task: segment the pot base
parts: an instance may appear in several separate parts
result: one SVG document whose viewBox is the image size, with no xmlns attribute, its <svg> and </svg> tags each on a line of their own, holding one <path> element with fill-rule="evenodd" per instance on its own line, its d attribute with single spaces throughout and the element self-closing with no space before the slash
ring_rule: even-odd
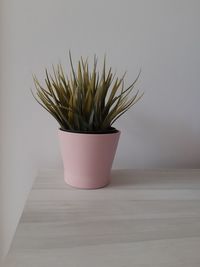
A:
<svg viewBox="0 0 200 267">
<path fill-rule="evenodd" d="M 70 181 L 69 183 L 69 179 L 64 176 L 64 180 L 66 184 L 73 188 L 78 189 L 88 190 L 92 190 L 104 188 L 110 184 L 110 177 L 109 180 L 107 182 L 94 185 L 95 184 L 87 185 L 79 184 L 75 184 L 74 181 Z"/>
<path fill-rule="evenodd" d="M 65 183 L 74 188 L 84 189 L 88 189 L 88 190 L 92 189 L 96 189 L 106 187 L 110 182 L 110 176 L 106 178 L 101 178 L 106 176 L 95 175 L 87 176 L 80 175 L 82 176 L 75 176 L 71 177 L 67 174 L 64 173 L 64 179 Z"/>
</svg>

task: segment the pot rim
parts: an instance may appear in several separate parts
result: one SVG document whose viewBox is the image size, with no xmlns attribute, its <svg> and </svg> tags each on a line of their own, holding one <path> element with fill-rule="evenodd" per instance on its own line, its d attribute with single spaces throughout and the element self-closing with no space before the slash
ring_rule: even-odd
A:
<svg viewBox="0 0 200 267">
<path fill-rule="evenodd" d="M 80 132 L 76 131 L 78 132 L 68 130 L 64 130 L 60 128 L 57 130 L 61 133 L 63 133 L 77 135 L 82 135 L 86 136 L 90 135 L 95 136 L 101 136 L 115 134 L 120 134 L 121 132 L 115 128 L 113 127 L 112 126 L 113 131 L 103 132 L 98 131 L 96 132 L 86 131 L 88 132 Z"/>
</svg>

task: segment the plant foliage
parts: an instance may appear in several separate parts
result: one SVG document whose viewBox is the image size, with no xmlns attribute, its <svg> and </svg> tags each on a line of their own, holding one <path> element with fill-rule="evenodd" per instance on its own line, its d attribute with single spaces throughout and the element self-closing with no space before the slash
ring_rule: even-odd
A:
<svg viewBox="0 0 200 267">
<path fill-rule="evenodd" d="M 76 132 L 107 132 L 115 121 L 139 100 L 143 94 L 139 95 L 139 91 L 137 91 L 132 95 L 130 95 L 139 77 L 140 72 L 132 84 L 126 88 L 124 86 L 124 82 L 125 74 L 120 78 L 115 77 L 110 67 L 108 71 L 106 71 L 106 58 L 104 57 L 103 69 L 100 73 L 97 69 L 97 59 L 94 55 L 94 61 L 92 70 L 90 72 L 88 61 L 81 58 L 78 62 L 77 72 L 75 71 L 72 60 L 71 53 L 69 52 L 71 71 L 68 76 L 64 71 L 62 65 L 60 64 L 53 68 L 52 75 L 46 68 L 45 73 L 45 86 L 41 85 L 36 76 L 33 76 L 34 83 L 36 90 L 36 94 L 32 93 L 37 102 L 53 116 L 58 122 L 62 130 L 70 130 Z"/>
</svg>

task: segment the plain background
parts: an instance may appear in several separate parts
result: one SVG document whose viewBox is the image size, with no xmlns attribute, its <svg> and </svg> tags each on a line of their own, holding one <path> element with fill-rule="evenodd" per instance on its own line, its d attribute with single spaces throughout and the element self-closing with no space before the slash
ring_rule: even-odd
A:
<svg viewBox="0 0 200 267">
<path fill-rule="evenodd" d="M 1 22 L 0 27 L 1 40 L 0 55 L 0 117 L 1 123 L 0 134 L 1 161 L 0 198 L 0 253 L 1 257 L 7 252 L 31 185 L 38 171 L 45 168 L 62 168 L 57 137 L 57 123 L 33 101 L 29 88 L 33 88 L 32 73 L 36 73 L 40 80 L 44 77 L 44 67 L 49 68 L 60 61 L 67 66 L 69 48 L 73 54 L 74 62 L 82 55 L 91 59 L 96 52 L 100 60 L 100 65 L 105 52 L 107 56 L 107 63 L 120 75 L 127 70 L 127 86 L 136 76 L 142 67 L 142 74 L 137 87 L 146 93 L 143 99 L 115 125 L 122 133 L 114 165 L 115 168 L 200 168 L 200 88 L 199 84 L 200 70 L 200 0 L 103 0 L 99 1 L 93 0 L 1 0 L 0 5 Z"/>
</svg>

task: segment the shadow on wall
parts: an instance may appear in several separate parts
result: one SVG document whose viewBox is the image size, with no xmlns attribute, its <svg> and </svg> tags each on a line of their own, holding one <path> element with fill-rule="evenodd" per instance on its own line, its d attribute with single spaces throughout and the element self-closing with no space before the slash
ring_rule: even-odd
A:
<svg viewBox="0 0 200 267">
<path fill-rule="evenodd" d="M 131 149 L 133 149 L 133 155 L 135 152 L 135 158 L 141 157 L 141 161 L 146 162 L 145 168 L 166 168 L 200 168 L 200 133 L 198 129 L 192 128 L 188 128 L 188 125 L 182 121 L 173 118 L 161 119 L 149 117 L 144 116 L 148 114 L 141 113 L 134 117 L 134 127 L 130 127 L 129 122 L 124 120 L 122 127 L 129 130 L 124 134 L 128 135 L 128 139 L 133 139 L 132 145 Z M 134 167 L 135 165 L 134 159 L 127 159 L 132 162 L 128 162 Z M 135 159 L 136 161 L 140 159 Z"/>
<path fill-rule="evenodd" d="M 180 170 L 181 169 L 173 170 L 166 169 L 158 170 L 135 170 L 122 169 L 118 170 L 112 170 L 112 179 L 108 189 L 111 189 L 116 187 L 125 188 L 129 190 L 132 185 L 136 189 L 160 189 L 164 188 L 173 189 L 178 185 L 180 190 L 180 180 L 182 183 L 182 189 L 188 188 L 189 190 L 191 182 L 191 189 L 193 186 L 192 179 L 196 179 L 199 178 L 199 170 L 192 170 L 188 169 Z M 192 174 L 191 181 L 188 181 L 188 177 L 187 174 Z"/>
</svg>

